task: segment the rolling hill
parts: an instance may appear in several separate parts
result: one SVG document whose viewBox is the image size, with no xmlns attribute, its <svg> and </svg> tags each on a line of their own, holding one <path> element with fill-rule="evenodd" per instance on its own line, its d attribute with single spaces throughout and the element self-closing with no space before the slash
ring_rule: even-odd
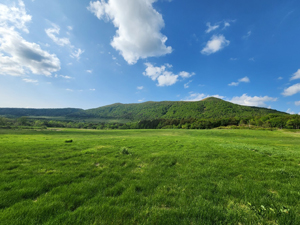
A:
<svg viewBox="0 0 300 225">
<path fill-rule="evenodd" d="M 200 101 L 191 102 L 179 101 L 148 102 L 132 104 L 125 104 L 117 103 L 97 108 L 85 110 L 73 108 L 49 109 L 12 108 L 0 108 L 0 116 L 15 117 L 27 116 L 36 117 L 64 117 L 69 120 L 76 120 L 96 118 L 99 119 L 111 119 L 136 121 L 158 119 L 179 119 L 186 118 L 184 119 L 192 118 L 199 119 L 222 118 L 237 117 L 244 118 L 257 116 L 261 116 L 269 114 L 277 114 L 286 115 L 286 113 L 271 109 L 256 107 L 242 106 L 213 97 L 209 97 Z"/>
<path fill-rule="evenodd" d="M 118 103 L 93 109 L 83 110 L 67 115 L 68 118 L 94 118 L 117 119 L 126 119 L 134 121 L 164 118 L 165 119 L 174 119 L 191 118 L 200 119 L 219 118 L 238 117 L 243 118 L 271 114 L 280 114 L 285 115 L 286 113 L 275 110 L 265 108 L 244 106 L 234 104 L 214 97 L 210 97 L 203 100 L 194 102 L 176 101 L 149 102 L 133 104 L 124 104 Z"/>
</svg>

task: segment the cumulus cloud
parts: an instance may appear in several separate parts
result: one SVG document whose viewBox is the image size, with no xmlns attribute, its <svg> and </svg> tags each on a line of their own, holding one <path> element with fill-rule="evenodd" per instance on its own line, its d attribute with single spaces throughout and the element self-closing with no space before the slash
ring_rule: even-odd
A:
<svg viewBox="0 0 300 225">
<path fill-rule="evenodd" d="M 13 6 L 9 7 L 0 3 L 0 70 L 0 74 L 5 75 L 20 76 L 28 73 L 39 74 L 50 76 L 54 72 L 60 70 L 60 62 L 55 54 L 51 54 L 41 49 L 40 45 L 25 40 L 15 28 L 25 32 L 29 32 L 25 24 L 31 20 L 31 16 L 26 14 L 24 2 L 19 0 L 19 7 Z"/>
<path fill-rule="evenodd" d="M 175 74 L 172 72 L 167 70 L 167 68 L 172 68 L 172 65 L 168 64 L 158 67 L 153 66 L 151 63 L 145 63 L 146 67 L 145 71 L 143 74 L 144 76 L 148 76 L 149 77 L 154 81 L 158 81 L 157 86 L 169 86 L 175 84 L 179 79 L 181 77 L 184 79 L 192 76 L 196 74 L 195 73 L 191 73 L 184 71 L 179 72 L 179 74 Z"/>
<path fill-rule="evenodd" d="M 300 79 L 300 69 L 298 69 L 298 71 L 294 73 L 292 77 L 291 76 L 290 80 Z"/>
<path fill-rule="evenodd" d="M 54 24 L 52 24 L 52 28 L 45 29 L 45 31 L 49 38 L 58 45 L 63 46 L 67 45 L 71 45 L 70 40 L 67 38 L 58 38 L 57 35 L 59 35 L 60 29 L 58 25 Z"/>
<path fill-rule="evenodd" d="M 216 24 L 212 26 L 210 22 L 209 22 L 206 24 L 208 28 L 207 29 L 205 32 L 207 33 L 211 33 L 210 32 L 219 28 L 219 25 Z"/>
<path fill-rule="evenodd" d="M 30 22 L 32 18 L 31 16 L 26 13 L 25 5 L 23 1 L 19 0 L 18 5 L 19 6 L 12 5 L 14 6 L 9 7 L 3 4 L 0 4 L 0 23 L 1 27 L 14 27 L 27 33 L 29 33 L 29 31 L 26 25 L 26 23 Z"/>
<path fill-rule="evenodd" d="M 300 92 L 300 83 L 296 83 L 298 84 L 295 84 L 285 89 L 283 93 L 281 94 L 285 96 L 290 96 L 295 94 L 299 92 Z"/>
<path fill-rule="evenodd" d="M 238 82 L 233 82 L 227 85 L 232 86 L 237 86 L 242 82 L 246 83 L 250 82 L 250 79 L 246 76 L 238 80 Z"/>
<path fill-rule="evenodd" d="M 190 92 L 190 96 L 186 98 L 183 100 L 181 101 L 199 101 L 209 97 L 213 97 L 217 98 L 222 99 L 226 98 L 224 96 L 216 95 L 208 95 L 201 93 L 196 93 Z"/>
<path fill-rule="evenodd" d="M 107 0 L 109 1 L 102 0 L 91 2 L 88 8 L 98 19 L 102 19 L 106 21 L 112 21 L 117 30 L 115 35 L 110 45 L 117 50 L 129 64 L 134 64 L 141 58 L 160 56 L 171 53 L 173 49 L 169 46 L 166 46 L 167 37 L 159 31 L 164 27 L 164 22 L 161 14 L 160 14 L 154 9 L 152 5 L 156 0 Z"/>
<path fill-rule="evenodd" d="M 213 35 L 211 39 L 207 42 L 206 46 L 202 49 L 201 53 L 207 55 L 209 55 L 218 51 L 219 51 L 230 44 L 230 41 L 226 40 L 224 36 L 222 35 Z"/>
<path fill-rule="evenodd" d="M 243 94 L 242 96 L 238 96 L 234 97 L 230 100 L 230 102 L 241 105 L 250 106 L 262 107 L 266 107 L 267 106 L 265 102 L 276 101 L 277 101 L 277 98 L 275 98 L 267 96 L 259 96 L 261 97 L 256 96 L 252 97 L 247 95 L 248 94 Z"/>
</svg>

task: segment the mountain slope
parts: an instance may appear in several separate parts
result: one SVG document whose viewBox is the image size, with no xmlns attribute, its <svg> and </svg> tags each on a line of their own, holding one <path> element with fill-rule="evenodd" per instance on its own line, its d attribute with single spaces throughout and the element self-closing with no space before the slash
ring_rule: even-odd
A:
<svg viewBox="0 0 300 225">
<path fill-rule="evenodd" d="M 118 103 L 93 109 L 81 111 L 68 115 L 68 117 L 79 118 L 96 118 L 119 119 L 129 119 L 133 121 L 148 119 L 156 119 L 161 118 L 170 119 L 193 118 L 202 119 L 213 118 L 240 117 L 242 118 L 265 115 L 272 113 L 281 114 L 287 114 L 275 110 L 257 107 L 242 106 L 225 101 L 214 97 L 210 97 L 201 101 L 194 102 L 174 101 L 153 102 L 149 102 L 134 104 L 124 104 Z"/>
</svg>

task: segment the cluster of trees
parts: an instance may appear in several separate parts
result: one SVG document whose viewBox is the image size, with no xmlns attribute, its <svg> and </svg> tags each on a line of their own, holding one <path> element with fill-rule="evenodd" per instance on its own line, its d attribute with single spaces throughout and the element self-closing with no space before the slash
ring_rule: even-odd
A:
<svg viewBox="0 0 300 225">
<path fill-rule="evenodd" d="M 15 127 L 31 127 L 44 128 L 51 127 L 72 128 L 95 129 L 210 129 L 223 126 L 257 127 L 270 128 L 275 128 L 300 129 L 300 115 L 269 114 L 268 115 L 243 118 L 238 117 L 201 119 L 190 118 L 186 119 L 161 119 L 143 120 L 136 122 L 123 123 L 87 122 L 66 121 L 50 120 L 42 120 L 30 119 L 26 117 L 14 118 L 16 119 L 0 117 L 0 127 L 12 128 Z"/>
</svg>

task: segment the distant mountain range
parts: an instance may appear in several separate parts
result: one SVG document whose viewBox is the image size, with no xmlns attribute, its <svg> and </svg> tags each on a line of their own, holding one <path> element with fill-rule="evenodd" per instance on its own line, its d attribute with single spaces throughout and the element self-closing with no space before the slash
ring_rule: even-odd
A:
<svg viewBox="0 0 300 225">
<path fill-rule="evenodd" d="M 145 103 L 129 104 L 123 104 L 119 103 L 87 110 L 73 108 L 53 109 L 38 109 L 16 108 L 0 108 L 0 115 L 4 116 L 13 117 L 29 116 L 38 117 L 64 117 L 71 120 L 74 119 L 100 118 L 105 119 L 124 119 L 134 121 L 157 119 L 163 118 L 168 119 L 179 119 L 186 118 L 184 119 L 193 118 L 198 119 L 221 118 L 226 118 L 235 117 L 244 118 L 257 116 L 261 116 L 269 114 L 279 114 L 286 115 L 286 113 L 271 109 L 256 107 L 242 106 L 213 97 L 209 97 L 200 101 L 191 102 L 181 101 L 143 102 Z"/>
</svg>

